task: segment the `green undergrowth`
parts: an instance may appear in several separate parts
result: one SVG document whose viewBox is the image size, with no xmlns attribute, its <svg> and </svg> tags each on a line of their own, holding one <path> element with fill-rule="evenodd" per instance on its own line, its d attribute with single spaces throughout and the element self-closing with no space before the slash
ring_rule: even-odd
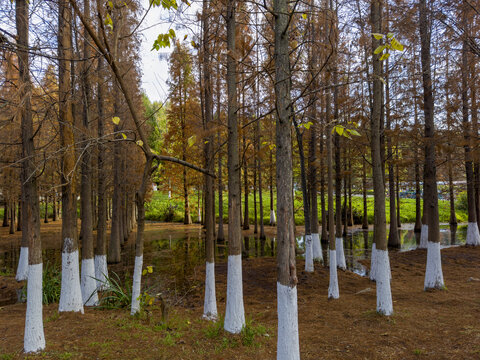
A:
<svg viewBox="0 0 480 360">
<path fill-rule="evenodd" d="M 152 199 L 146 205 L 146 219 L 152 221 L 175 222 L 183 222 L 184 212 L 184 203 L 183 198 L 175 197 L 168 199 L 168 194 L 158 191 L 153 193 Z M 415 223 L 415 199 L 405 198 L 400 198 L 400 219 L 402 223 Z M 464 193 L 460 193 L 456 202 L 456 214 L 458 222 L 466 222 L 468 219 L 466 204 L 466 197 Z M 295 220 L 296 225 L 303 225 L 304 221 L 302 195 L 300 191 L 296 191 L 294 200 Z M 363 215 L 363 196 L 353 196 L 352 199 L 353 216 L 355 224 L 361 224 Z M 440 222 L 448 223 L 450 219 L 449 200 L 439 200 L 439 210 Z M 269 191 L 263 193 L 263 223 L 268 226 L 270 213 L 270 200 Z M 367 198 L 367 215 L 369 224 L 373 224 L 374 216 L 373 206 L 374 202 L 373 195 Z M 193 222 L 198 222 L 197 210 L 198 208 L 196 197 L 190 197 L 190 211 Z M 227 192 L 223 193 L 223 221 L 228 224 L 228 201 Z M 254 203 L 253 194 L 249 194 L 249 213 L 250 225 L 252 226 L 254 219 Z M 390 222 L 389 209 L 390 203 L 388 197 L 386 200 L 386 212 L 387 222 Z M 321 219 L 321 214 L 320 197 L 318 200 L 318 211 L 319 219 Z M 218 192 L 216 195 L 216 205 L 217 223 L 218 221 Z M 257 197 L 257 212 L 259 215 L 258 195 Z M 274 208 L 276 208 L 276 200 L 274 200 Z M 242 217 L 244 212 L 242 201 Z"/>
</svg>

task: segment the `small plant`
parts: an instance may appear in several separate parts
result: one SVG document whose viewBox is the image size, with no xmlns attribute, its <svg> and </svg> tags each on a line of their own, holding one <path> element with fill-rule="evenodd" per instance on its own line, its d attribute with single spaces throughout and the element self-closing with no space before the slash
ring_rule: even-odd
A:
<svg viewBox="0 0 480 360">
<path fill-rule="evenodd" d="M 254 326 L 252 321 L 251 320 L 247 320 L 246 324 L 243 328 L 241 332 L 241 340 L 243 345 L 247 346 L 260 345 L 259 343 L 255 343 L 255 337 L 258 336 L 262 336 L 266 334 L 267 332 L 266 328 L 262 325 L 260 325 Z"/>
<path fill-rule="evenodd" d="M 415 349 L 414 351 L 414 355 L 420 356 L 420 355 L 424 354 L 424 351 L 420 349 Z"/>
<path fill-rule="evenodd" d="M 0 276 L 11 277 L 9 276 L 14 276 L 14 272 L 10 269 L 6 268 L 2 268 L 1 270 L 0 268 Z"/>
<path fill-rule="evenodd" d="M 123 285 L 119 276 L 119 275 L 112 271 L 105 279 L 107 289 L 103 292 L 99 298 L 99 304 L 96 308 L 103 309 L 116 309 L 125 308 L 131 305 L 131 300 L 132 294 L 130 282 L 131 282 L 128 276 L 125 277 L 125 282 Z"/>
<path fill-rule="evenodd" d="M 212 339 L 217 338 L 222 334 L 224 323 L 224 318 L 220 317 L 218 321 L 214 322 L 209 322 L 209 323 L 208 327 L 204 330 L 206 337 Z"/>
<path fill-rule="evenodd" d="M 51 264 L 47 261 L 44 265 L 42 277 L 43 286 L 42 291 L 42 301 L 44 305 L 58 302 L 60 298 L 61 286 L 61 272 L 57 266 Z M 22 289 L 21 299 L 27 299 L 27 284 L 25 283 Z"/>
</svg>

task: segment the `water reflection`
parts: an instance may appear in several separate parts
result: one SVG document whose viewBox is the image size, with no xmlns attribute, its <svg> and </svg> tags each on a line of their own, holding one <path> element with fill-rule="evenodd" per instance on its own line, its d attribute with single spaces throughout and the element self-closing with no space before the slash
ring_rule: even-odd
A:
<svg viewBox="0 0 480 360">
<path fill-rule="evenodd" d="M 167 280 L 171 281 L 175 288 L 181 288 L 188 285 L 181 282 L 194 271 L 195 267 L 205 262 L 205 250 L 203 235 L 195 233 L 178 234 L 174 235 L 151 231 L 145 239 L 144 252 L 144 263 L 155 267 L 156 271 L 166 274 Z M 355 230 L 344 237 L 344 250 L 348 269 L 362 275 L 366 275 L 366 269 L 359 261 L 369 259 L 373 238 L 373 231 L 363 230 Z M 252 236 L 245 236 L 242 243 L 242 254 L 244 258 L 253 257 L 275 257 L 275 238 L 260 239 Z M 447 225 L 440 228 L 440 241 L 442 247 L 465 244 L 467 226 L 450 227 Z M 19 242 L 0 253 L 0 270 L 15 273 L 19 256 Z M 122 261 L 120 265 L 116 265 L 115 269 L 121 272 L 132 268 L 135 256 L 135 246 L 133 242 L 128 242 L 122 246 Z M 416 248 L 419 241 L 420 234 L 410 230 L 400 229 L 401 249 L 398 251 L 408 251 Z M 61 265 L 61 254 L 60 243 L 57 248 L 43 249 L 43 261 L 53 264 Z M 225 262 L 228 256 L 228 241 L 216 242 L 216 262 Z M 304 240 L 300 235 L 296 240 L 299 250 L 299 256 L 303 256 Z M 328 244 L 322 244 L 325 264 L 328 264 Z"/>
</svg>

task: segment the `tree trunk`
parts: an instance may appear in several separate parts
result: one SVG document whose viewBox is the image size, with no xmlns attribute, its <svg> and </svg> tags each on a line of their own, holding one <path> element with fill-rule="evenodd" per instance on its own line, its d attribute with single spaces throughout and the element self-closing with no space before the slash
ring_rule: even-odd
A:
<svg viewBox="0 0 480 360">
<path fill-rule="evenodd" d="M 108 277 L 106 240 L 107 226 L 107 204 L 105 174 L 105 147 L 100 140 L 97 146 L 98 151 L 97 164 L 98 177 L 97 186 L 97 236 L 94 262 L 95 264 L 95 277 L 97 280 L 97 290 L 104 290 L 106 287 L 106 280 Z M 98 112 L 97 129 L 97 134 L 99 139 L 103 139 L 105 133 L 104 126 L 104 97 L 105 97 L 103 84 L 104 78 L 103 72 L 104 70 L 104 61 L 102 57 L 99 57 L 97 67 L 97 74 L 98 78 L 97 85 L 97 108 Z M 97 0 L 97 11 L 100 11 L 101 7 L 99 0 Z"/>
<path fill-rule="evenodd" d="M 400 248 L 401 246 L 400 240 L 397 228 L 396 199 L 394 165 L 393 161 L 392 138 L 392 132 L 390 106 L 391 106 L 390 99 L 390 92 L 388 68 L 388 59 L 385 60 L 386 86 L 385 85 L 386 91 L 386 128 L 388 136 L 386 140 L 388 164 L 388 178 L 389 190 L 388 188 L 389 198 L 390 223 L 388 239 L 388 246 L 394 248 Z"/>
<path fill-rule="evenodd" d="M 426 0 L 420 0 L 419 13 L 419 23 L 421 43 L 421 56 L 424 103 L 425 133 L 425 155 L 424 178 L 424 209 L 428 209 L 425 220 L 428 227 L 427 263 L 424 287 L 425 289 L 434 288 L 444 288 L 443 275 L 441 267 L 439 223 L 438 200 L 438 195 L 436 177 L 436 161 L 434 131 L 434 108 L 432 88 L 430 57 L 431 23 L 431 13 L 428 21 Z"/>
<path fill-rule="evenodd" d="M 373 91 L 373 106 L 371 120 L 371 143 L 372 171 L 374 195 L 374 239 L 375 249 L 372 248 L 372 265 L 371 269 L 374 274 L 374 278 L 376 281 L 377 305 L 376 309 L 378 313 L 389 316 L 393 313 L 393 309 L 390 285 L 390 270 L 389 259 L 387 249 L 384 176 L 382 156 L 383 149 L 381 138 L 381 131 L 383 127 L 381 125 L 382 113 L 383 88 L 381 78 L 381 63 L 379 59 L 379 55 L 374 54 L 373 50 L 379 46 L 379 41 L 372 37 Z M 373 0 L 371 4 L 371 20 L 373 33 L 381 33 L 382 11 L 382 0 Z"/>
<path fill-rule="evenodd" d="M 81 201 L 81 224 L 80 235 L 82 243 L 81 287 L 83 304 L 87 306 L 94 306 L 98 304 L 97 285 L 95 278 L 94 250 L 93 245 L 93 216 L 92 193 L 92 167 L 91 152 L 88 140 L 90 129 L 90 122 L 91 112 L 90 108 L 93 104 L 91 92 L 91 82 L 89 74 L 91 63 L 90 59 L 92 54 L 91 41 L 87 36 L 85 30 L 83 52 L 83 58 L 81 80 L 82 84 L 82 102 L 83 106 L 82 113 L 82 139 L 84 142 L 83 155 L 81 161 L 81 187 L 80 191 Z M 87 21 L 90 21 L 90 0 L 84 0 L 84 15 Z"/>
<path fill-rule="evenodd" d="M 16 0 L 17 55 L 18 59 L 20 87 L 19 98 L 23 105 L 21 111 L 21 124 L 22 154 L 21 189 L 23 206 L 22 217 L 22 243 L 28 243 L 28 271 L 27 294 L 27 304 L 25 324 L 24 349 L 25 353 L 34 353 L 45 349 L 45 341 L 43 328 L 42 307 L 42 251 L 40 233 L 40 217 L 36 170 L 33 123 L 31 102 L 32 90 L 30 76 L 28 48 L 29 50 L 28 35 L 29 28 L 28 19 L 28 2 L 24 0 Z"/>
<path fill-rule="evenodd" d="M 227 165 L 228 169 L 228 216 L 229 220 L 228 231 L 229 251 L 227 277 L 227 291 L 226 312 L 224 324 L 224 329 L 231 333 L 239 333 L 245 325 L 245 319 L 243 301 L 242 266 L 241 251 L 241 214 L 240 203 L 241 203 L 240 182 L 239 140 L 237 114 L 236 67 L 237 56 L 235 36 L 236 21 L 235 18 L 237 0 L 227 0 L 226 20 L 227 30 L 227 84 L 228 106 L 228 161 Z"/>
<path fill-rule="evenodd" d="M 2 227 L 7 227 L 9 226 L 8 217 L 8 203 L 6 199 L 6 194 L 3 194 L 4 198 L 4 209 L 3 222 Z"/>
<path fill-rule="evenodd" d="M 216 320 L 217 316 L 217 309 L 215 287 L 215 274 L 214 270 L 215 256 L 215 209 L 214 186 L 214 179 L 208 175 L 204 175 L 205 187 L 205 219 L 206 237 L 205 241 L 206 251 L 206 270 L 205 289 L 204 308 L 203 317 L 210 320 Z M 209 20 L 210 12 L 208 0 L 203 0 L 202 18 L 203 22 L 203 60 L 202 65 L 204 82 L 203 86 L 204 96 L 204 120 L 206 135 L 204 143 L 205 169 L 212 173 L 214 172 L 214 161 L 215 163 L 213 144 L 214 139 L 213 134 L 213 97 L 211 79 L 211 61 L 212 55 L 210 51 L 210 46 L 209 39 L 210 33 Z"/>
<path fill-rule="evenodd" d="M 367 186 L 366 161 L 367 160 L 363 159 L 362 164 L 362 186 L 363 208 L 362 229 L 368 229 L 368 211 L 367 190 Z"/>
<path fill-rule="evenodd" d="M 288 360 L 300 359 L 298 329 L 297 298 L 297 280 L 295 258 L 295 245 L 293 203 L 293 191 L 291 179 L 292 169 L 291 124 L 290 83 L 291 85 L 289 58 L 289 9 L 286 0 L 274 0 L 273 7 L 275 18 L 275 97 L 277 117 L 276 122 L 276 150 L 277 210 L 278 220 L 277 231 L 277 297 L 278 327 L 277 350 L 277 360 Z"/>
<path fill-rule="evenodd" d="M 62 237 L 63 241 L 62 256 L 62 279 L 59 306 L 59 312 L 70 311 L 83 312 L 83 305 L 79 278 L 79 259 L 77 237 L 77 222 L 75 180 L 74 173 L 76 160 L 73 129 L 74 125 L 74 115 L 71 96 L 70 92 L 72 88 L 71 78 L 72 68 L 71 59 L 73 59 L 72 42 L 72 9 L 66 0 L 60 0 L 59 4 L 58 45 L 59 69 L 59 121 L 61 145 L 63 152 L 61 161 L 62 205 Z"/>
</svg>

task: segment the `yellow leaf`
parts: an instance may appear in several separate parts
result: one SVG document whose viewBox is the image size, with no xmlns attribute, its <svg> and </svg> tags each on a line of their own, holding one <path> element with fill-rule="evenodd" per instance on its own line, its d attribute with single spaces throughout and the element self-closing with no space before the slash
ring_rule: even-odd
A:
<svg viewBox="0 0 480 360">
<path fill-rule="evenodd" d="M 385 82 L 384 78 L 379 76 L 379 80 L 385 85 L 386 85 L 386 80 Z"/>
<path fill-rule="evenodd" d="M 393 49 L 398 51 L 402 51 L 404 50 L 404 46 L 394 38 L 392 38 L 391 41 L 391 45 Z"/>
<path fill-rule="evenodd" d="M 391 38 L 395 35 L 394 34 L 389 32 L 388 34 L 387 32 L 387 38 Z"/>
<path fill-rule="evenodd" d="M 187 34 L 186 34 L 183 39 L 184 40 L 186 40 L 188 36 Z"/>
<path fill-rule="evenodd" d="M 379 60 L 382 61 L 387 59 L 390 55 L 387 51 L 386 53 L 382 54 L 382 55 Z"/>
<path fill-rule="evenodd" d="M 114 117 L 113 116 L 112 121 L 115 125 L 118 125 L 120 121 L 120 118 L 118 117 Z"/>
<path fill-rule="evenodd" d="M 136 144 L 141 147 L 143 146 L 143 141 L 142 140 L 138 140 L 137 142 L 136 140 Z"/>
<path fill-rule="evenodd" d="M 149 301 L 149 305 L 152 305 L 154 300 L 152 297 Z"/>
<path fill-rule="evenodd" d="M 153 273 L 153 267 L 151 266 L 147 266 L 147 269 L 148 273 Z"/>
<path fill-rule="evenodd" d="M 314 124 L 311 122 L 306 122 L 308 123 L 302 125 L 308 130 L 311 126 L 312 125 Z"/>
<path fill-rule="evenodd" d="M 381 45 L 375 49 L 374 54 L 378 54 L 382 52 L 383 52 L 383 50 L 388 46 L 384 45 Z"/>
<path fill-rule="evenodd" d="M 383 34 L 377 33 L 372 33 L 372 35 L 373 35 L 375 39 L 379 40 L 383 38 L 384 36 Z"/>
<path fill-rule="evenodd" d="M 352 130 L 349 130 L 350 134 L 357 136 L 360 136 L 360 133 L 354 129 L 350 129 Z"/>
<path fill-rule="evenodd" d="M 344 132 L 344 127 L 340 125 L 336 125 L 334 128 L 335 130 L 338 134 L 338 135 L 342 136 Z"/>
<path fill-rule="evenodd" d="M 123 139 L 127 139 L 127 138 L 126 134 L 122 133 L 122 135 Z"/>
<path fill-rule="evenodd" d="M 305 14 L 302 14 L 302 18 L 305 19 L 307 19 L 307 14 L 303 13 Z"/>
<path fill-rule="evenodd" d="M 142 274 L 144 277 L 147 273 L 147 271 L 145 268 L 142 272 Z"/>
<path fill-rule="evenodd" d="M 192 136 L 188 138 L 187 142 L 189 147 L 193 146 L 194 142 L 195 144 L 196 139 L 195 135 L 192 135 Z"/>
</svg>

